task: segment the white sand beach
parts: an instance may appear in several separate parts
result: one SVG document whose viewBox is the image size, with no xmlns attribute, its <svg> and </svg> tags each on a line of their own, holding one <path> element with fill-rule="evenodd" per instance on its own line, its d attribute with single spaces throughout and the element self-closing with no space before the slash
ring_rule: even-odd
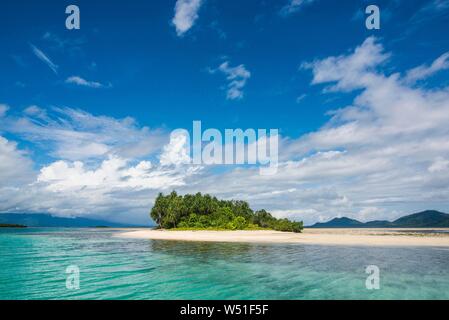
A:
<svg viewBox="0 0 449 320">
<path fill-rule="evenodd" d="M 166 240 L 207 242 L 232 242 L 255 243 L 273 243 L 325 245 L 364 246 L 416 246 L 439 247 L 449 247 L 449 233 L 429 233 L 429 231 L 449 231 L 449 229 L 305 229 L 303 233 L 298 234 L 294 233 L 271 231 L 178 231 L 144 229 L 140 229 L 131 231 L 118 233 L 118 237 L 141 239 Z"/>
</svg>

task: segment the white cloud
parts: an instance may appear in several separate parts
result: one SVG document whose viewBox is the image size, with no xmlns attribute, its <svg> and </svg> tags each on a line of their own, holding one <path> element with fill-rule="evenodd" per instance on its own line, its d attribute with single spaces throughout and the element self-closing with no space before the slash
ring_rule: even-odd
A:
<svg viewBox="0 0 449 320">
<path fill-rule="evenodd" d="M 429 172 L 434 173 L 442 172 L 447 171 L 449 170 L 449 160 L 445 159 L 441 157 L 438 157 L 431 165 L 428 169 Z"/>
<path fill-rule="evenodd" d="M 245 65 L 242 64 L 235 67 L 231 67 L 227 61 L 221 64 L 218 68 L 218 72 L 219 71 L 225 74 L 227 80 L 229 81 L 227 87 L 227 99 L 232 100 L 238 100 L 243 98 L 244 94 L 243 90 L 246 84 L 247 80 L 251 77 L 251 73 L 246 69 Z M 216 70 L 211 70 L 212 73 L 216 72 Z"/>
<path fill-rule="evenodd" d="M 364 221 L 375 219 L 393 220 L 399 216 L 426 209 L 437 209 L 446 211 L 449 206 L 449 127 L 449 88 L 430 88 L 404 82 L 404 74 L 385 72 L 384 66 L 389 67 L 389 55 L 377 39 L 369 38 L 351 52 L 306 63 L 302 66 L 313 73 L 312 84 L 323 86 L 325 93 L 332 90 L 355 98 L 347 107 L 336 106 L 327 123 L 319 129 L 297 138 L 284 138 L 280 141 L 279 152 L 280 162 L 276 176 L 261 176 L 255 167 L 227 167 L 222 170 L 189 165 L 186 141 L 182 135 L 174 136 L 167 145 L 165 140 L 158 140 L 155 161 L 124 156 L 123 148 L 133 146 L 151 136 L 152 131 L 138 127 L 132 119 L 115 119 L 71 109 L 44 112 L 36 106 L 28 110 L 26 116 L 16 119 L 9 116 L 0 119 L 0 127 L 38 144 L 50 142 L 55 148 L 52 154 L 66 160 L 55 161 L 42 167 L 39 176 L 32 185 L 24 185 L 18 190 L 3 187 L 0 193 L 0 210 L 14 208 L 38 212 L 50 212 L 62 215 L 114 214 L 124 220 L 139 216 L 145 220 L 154 198 L 160 190 L 167 192 L 174 188 L 181 193 L 207 192 L 222 198 L 248 200 L 254 209 L 266 208 L 277 216 L 304 220 L 306 224 L 328 220 L 336 216 L 347 216 Z M 8 142 L 3 141 L 9 154 L 17 154 L 17 147 Z M 66 158 L 68 150 L 85 155 Z M 222 69 L 229 71 L 235 69 L 225 65 Z M 89 143 L 99 143 L 89 150 Z M 0 171 L 5 174 L 9 167 Z M 246 73 L 238 70 L 239 76 Z"/>
<path fill-rule="evenodd" d="M 438 13 L 443 12 L 449 9 L 449 0 L 434 0 L 426 3 L 420 8 L 413 18 L 413 19 L 417 19 L 419 18 L 424 19 L 422 16 L 426 14 L 433 13 Z"/>
<path fill-rule="evenodd" d="M 430 22 L 430 21 L 434 22 L 440 19 L 444 19 L 449 9 L 449 0 L 430 0 L 424 2 L 417 7 L 419 9 L 412 16 L 409 21 L 408 25 L 408 29 L 406 33 L 410 33 L 412 31 L 416 31 L 421 24 Z"/>
<path fill-rule="evenodd" d="M 25 117 L 5 117 L 0 123 L 3 129 L 34 143 L 51 154 L 55 158 L 71 160 L 81 160 L 107 157 L 112 154 L 125 158 L 136 158 L 148 156 L 160 149 L 162 144 L 168 140 L 167 135 L 159 129 L 151 130 L 147 127 L 139 127 L 133 118 L 116 119 L 104 116 L 96 116 L 78 109 L 64 108 L 54 108 L 47 110 L 35 106 L 31 106 L 24 110 Z"/>
<path fill-rule="evenodd" d="M 52 62 L 48 56 L 42 51 L 33 45 L 31 43 L 30 45 L 33 52 L 36 56 L 38 58 L 43 62 L 56 74 L 58 73 L 58 66 Z"/>
<path fill-rule="evenodd" d="M 1 117 L 5 116 L 8 110 L 9 110 L 9 106 L 5 104 L 0 104 L 0 117 Z"/>
<path fill-rule="evenodd" d="M 47 120 L 50 118 L 48 118 L 46 110 L 39 107 L 35 105 L 32 105 L 28 107 L 22 112 L 26 115 L 31 117 L 35 117 L 37 119 Z"/>
<path fill-rule="evenodd" d="M 175 27 L 178 36 L 182 36 L 190 29 L 191 29 L 194 24 L 198 18 L 198 12 L 202 4 L 203 0 L 177 0 L 175 7 L 175 15 L 172 21 Z"/>
<path fill-rule="evenodd" d="M 0 135 L 0 188 L 5 187 L 13 187 L 33 180 L 34 176 L 32 168 L 32 163 L 29 159 L 24 151 L 18 149 L 16 142 L 9 141 Z"/>
<path fill-rule="evenodd" d="M 184 132 L 179 131 L 171 133 L 170 142 L 164 146 L 163 151 L 160 157 L 160 162 L 163 166 L 172 165 L 176 165 L 189 164 L 191 161 L 189 144 L 190 146 L 189 136 Z"/>
<path fill-rule="evenodd" d="M 51 164 L 41 169 L 37 181 L 46 184 L 47 189 L 54 192 L 81 192 L 85 190 L 90 192 L 94 191 L 106 193 L 116 189 L 126 189 L 135 190 L 150 189 L 163 190 L 178 187 L 185 184 L 184 178 L 193 172 L 188 170 L 184 171 L 180 171 L 157 168 L 153 168 L 151 162 L 147 161 L 141 161 L 134 166 L 129 165 L 129 161 L 116 157 L 112 157 L 101 162 L 100 166 L 95 169 L 90 170 L 86 168 L 84 163 L 79 161 L 72 162 L 58 161 Z"/>
<path fill-rule="evenodd" d="M 212 193 L 220 197 L 246 199 L 256 208 L 267 208 L 279 216 L 287 216 L 302 219 L 308 224 L 329 219 L 338 215 L 351 217 L 364 221 L 374 219 L 394 219 L 401 215 L 431 208 L 447 211 L 449 187 L 449 172 L 446 161 L 449 157 L 449 92 L 448 88 L 436 89 L 426 89 L 405 84 L 400 74 L 387 74 L 382 72 L 383 66 L 389 63 L 389 55 L 375 38 L 368 38 L 364 43 L 348 54 L 323 59 L 304 64 L 305 68 L 313 71 L 312 85 L 325 85 L 326 91 L 357 92 L 352 104 L 331 113 L 331 119 L 320 129 L 295 139 L 282 139 L 279 149 L 281 161 L 276 176 L 261 177 L 256 169 L 236 169 L 220 175 L 212 175 L 195 186 L 195 190 Z"/>
<path fill-rule="evenodd" d="M 160 130 L 151 130 L 147 127 L 140 127 L 132 118 L 116 119 L 104 116 L 95 116 L 84 111 L 67 108 L 54 108 L 47 110 L 34 105 L 24 109 L 24 116 L 19 118 L 11 116 L 0 118 L 0 128 L 34 144 L 33 153 L 51 156 L 59 160 L 41 166 L 39 175 L 32 171 L 33 166 L 39 167 L 25 157 L 25 153 L 18 150 L 15 143 L 0 138 L 0 212 L 47 212 L 59 216 L 88 216 L 130 222 L 148 223 L 148 211 L 154 198 L 158 191 L 185 185 L 185 179 L 197 173 L 197 168 L 183 167 L 165 167 L 151 164 L 147 157 L 156 158 L 156 153 L 161 150 L 168 139 L 166 133 Z"/>
<path fill-rule="evenodd" d="M 303 63 L 301 67 L 304 69 L 311 69 L 313 72 L 313 79 L 312 84 L 318 84 L 323 83 L 336 82 L 336 85 L 327 89 L 330 90 L 345 90 L 349 91 L 358 88 L 362 88 L 373 80 L 373 75 L 372 70 L 384 62 L 389 58 L 389 54 L 383 52 L 383 47 L 377 43 L 375 37 L 370 37 L 365 40 L 363 44 L 355 49 L 354 53 L 350 55 L 344 55 Z"/>
<path fill-rule="evenodd" d="M 175 188 L 181 188 L 187 184 L 187 180 L 201 173 L 201 168 L 197 166 L 170 166 L 159 164 L 154 164 L 145 160 L 141 161 L 129 160 L 113 156 L 98 162 L 78 161 L 67 161 L 59 160 L 42 167 L 37 175 L 30 170 L 31 162 L 24 158 L 21 152 L 17 150 L 15 144 L 11 143 L 0 137 L 0 204 L 0 212 L 10 211 L 15 212 L 47 212 L 59 216 L 92 216 L 107 219 L 117 220 L 129 223 L 149 223 L 148 212 L 157 193 L 162 191 L 169 192 Z"/>
<path fill-rule="evenodd" d="M 414 68 L 408 71 L 405 77 L 405 81 L 409 83 L 413 83 L 419 80 L 421 80 L 431 76 L 440 71 L 444 70 L 449 69 L 449 52 L 442 55 L 433 62 L 430 66 L 424 65 Z"/>
<path fill-rule="evenodd" d="M 69 54 L 81 53 L 81 46 L 87 42 L 84 36 L 78 37 L 71 37 L 62 39 L 57 35 L 53 33 L 49 32 L 45 32 L 41 39 L 46 41 L 50 44 L 52 48 L 64 51 L 68 51 Z"/>
<path fill-rule="evenodd" d="M 14 196 L 16 202 L 35 212 L 49 212 L 61 216 L 90 216 L 94 214 L 98 217 L 107 217 L 129 223 L 149 223 L 148 212 L 158 192 L 169 192 L 176 188 L 180 188 L 186 185 L 188 179 L 199 174 L 201 169 L 193 166 L 163 166 L 159 164 L 155 165 L 148 161 L 141 161 L 134 164 L 130 161 L 117 157 L 111 157 L 95 165 L 90 165 L 85 162 L 77 161 L 73 162 L 63 161 L 57 161 L 42 168 L 34 184 L 26 188 L 34 200 L 25 204 Z M 9 199 L 10 204 L 13 199 Z"/>
<path fill-rule="evenodd" d="M 288 0 L 288 2 L 285 6 L 281 8 L 280 13 L 281 15 L 286 16 L 290 15 L 297 12 L 303 8 L 305 6 L 314 2 L 316 1 L 314 0 Z"/>
<path fill-rule="evenodd" d="M 307 96 L 306 94 L 302 94 L 296 98 L 296 103 L 298 103 L 298 104 L 302 102 Z"/>
<path fill-rule="evenodd" d="M 71 76 L 65 80 L 66 83 L 73 84 L 80 86 L 83 86 L 93 88 L 102 88 L 107 87 L 101 83 L 93 81 L 89 81 L 82 78 L 78 76 Z"/>
</svg>

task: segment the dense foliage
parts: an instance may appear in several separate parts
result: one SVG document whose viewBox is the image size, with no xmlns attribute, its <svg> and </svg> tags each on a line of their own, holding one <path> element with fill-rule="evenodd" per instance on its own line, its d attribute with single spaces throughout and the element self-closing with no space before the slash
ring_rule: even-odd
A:
<svg viewBox="0 0 449 320">
<path fill-rule="evenodd" d="M 183 229 L 218 229 L 233 230 L 256 229 L 271 229 L 279 231 L 301 232 L 303 226 L 303 222 L 295 222 L 285 219 L 276 219 L 271 214 L 264 210 L 254 212 L 245 201 L 237 201 L 233 200 L 229 201 L 219 200 L 215 197 L 198 193 L 194 195 L 188 195 L 180 196 L 174 191 L 166 196 L 161 193 L 159 194 L 151 211 L 151 217 L 161 228 L 168 229 L 178 228 Z"/>
<path fill-rule="evenodd" d="M 0 228 L 26 228 L 26 226 L 17 224 L 8 224 L 0 223 Z"/>
</svg>

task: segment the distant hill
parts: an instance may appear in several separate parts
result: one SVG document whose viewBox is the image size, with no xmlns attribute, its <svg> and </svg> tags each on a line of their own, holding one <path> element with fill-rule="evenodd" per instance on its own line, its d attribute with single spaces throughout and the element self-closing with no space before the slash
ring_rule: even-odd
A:
<svg viewBox="0 0 449 320">
<path fill-rule="evenodd" d="M 403 227 L 413 227 L 415 226 L 420 227 L 424 227 L 445 228 L 449 227 L 449 214 L 441 213 L 443 212 L 433 211 L 430 210 L 403 217 L 393 222 L 396 225 Z"/>
<path fill-rule="evenodd" d="M 341 217 L 343 218 L 335 218 L 332 220 L 328 222 L 324 223 L 318 223 L 311 227 L 320 228 L 355 228 L 362 227 L 363 223 L 356 220 L 345 217 Z"/>
<path fill-rule="evenodd" d="M 100 226 L 105 227 L 139 227 L 136 225 L 118 223 L 101 220 L 82 218 L 71 218 L 55 217 L 49 214 L 22 214 L 0 213 L 0 224 L 9 224 L 22 225 L 30 227 L 96 227 Z"/>
<path fill-rule="evenodd" d="M 13 224 L 6 224 L 0 223 L 0 228 L 25 228 L 27 227 L 23 225 Z"/>
<path fill-rule="evenodd" d="M 317 223 L 309 228 L 449 228 L 449 214 L 431 210 L 421 212 L 402 217 L 392 222 L 386 221 L 373 221 L 365 223 L 345 217 L 332 219 L 331 221 L 324 223 Z"/>
</svg>

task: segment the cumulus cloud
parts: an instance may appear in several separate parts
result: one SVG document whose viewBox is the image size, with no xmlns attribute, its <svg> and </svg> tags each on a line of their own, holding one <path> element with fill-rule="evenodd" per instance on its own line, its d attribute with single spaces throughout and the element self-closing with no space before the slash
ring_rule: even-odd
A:
<svg viewBox="0 0 449 320">
<path fill-rule="evenodd" d="M 154 164 L 146 160 L 137 162 L 112 156 L 94 165 L 80 161 L 56 161 L 42 168 L 33 185 L 27 188 L 37 197 L 47 199 L 39 202 L 39 210 L 54 213 L 58 215 L 90 215 L 94 214 L 102 216 L 107 215 L 112 215 L 112 219 L 130 222 L 148 223 L 147 214 L 158 192 L 169 192 L 174 189 L 185 187 L 188 180 L 201 173 L 201 168 L 197 166 L 169 166 L 158 163 Z"/>
<path fill-rule="evenodd" d="M 242 64 L 235 67 L 231 67 L 229 62 L 225 61 L 219 66 L 217 70 L 215 70 L 211 70 L 211 73 L 215 73 L 218 70 L 223 73 L 228 81 L 227 90 L 227 100 L 241 100 L 244 96 L 244 92 L 243 90 L 246 84 L 248 79 L 251 77 L 251 73 L 246 69 L 245 65 Z"/>
<path fill-rule="evenodd" d="M 93 88 L 101 88 L 108 87 L 99 82 L 91 81 L 86 80 L 78 76 L 71 76 L 64 81 L 69 84 L 74 84 L 79 86 L 83 86 Z"/>
<path fill-rule="evenodd" d="M 178 36 L 182 36 L 190 29 L 191 29 L 198 18 L 198 12 L 202 4 L 203 0 L 177 0 L 174 11 L 175 11 L 175 15 L 172 21 L 173 25 L 175 26 L 176 30 Z"/>
<path fill-rule="evenodd" d="M 0 135 L 0 189 L 4 187 L 14 187 L 19 186 L 24 183 L 32 181 L 34 177 L 32 166 L 32 162 L 24 151 L 18 149 L 17 143 L 8 140 Z"/>
<path fill-rule="evenodd" d="M 369 38 L 348 54 L 330 57 L 305 63 L 302 67 L 312 72 L 312 85 L 324 86 L 324 94 L 330 91 L 350 94 L 357 93 L 350 105 L 336 109 L 330 113 L 331 119 L 320 129 L 295 139 L 283 137 L 279 149 L 280 164 L 276 175 L 265 177 L 259 175 L 256 168 L 240 168 L 219 174 L 210 174 L 192 187 L 188 184 L 179 190 L 186 192 L 196 191 L 209 192 L 227 199 L 236 198 L 248 200 L 255 208 L 268 208 L 277 216 L 304 220 L 306 224 L 328 220 L 336 216 L 347 216 L 365 221 L 375 219 L 392 220 L 406 214 L 429 208 L 448 210 L 449 174 L 447 162 L 449 158 L 449 89 L 427 89 L 406 84 L 403 80 L 403 75 L 386 73 L 390 55 L 376 38 Z"/>
<path fill-rule="evenodd" d="M 17 149 L 16 144 L 0 137 L 0 212 L 47 212 L 59 216 L 92 216 L 127 222 L 145 223 L 149 222 L 147 213 L 157 193 L 163 191 L 169 192 L 175 188 L 180 188 L 186 185 L 188 179 L 201 173 L 201 168 L 197 166 L 173 166 L 160 163 L 153 163 L 147 160 L 138 161 L 112 156 L 100 161 L 73 161 L 59 160 L 43 166 L 38 173 L 31 170 L 32 162 L 26 158 L 24 153 Z"/>
<path fill-rule="evenodd" d="M 184 177 L 194 172 L 190 170 L 181 171 L 158 168 L 154 168 L 150 161 L 142 161 L 133 166 L 127 160 L 116 157 L 111 157 L 103 162 L 96 168 L 91 170 L 85 167 L 85 163 L 78 161 L 73 162 L 59 161 L 55 162 L 41 169 L 37 181 L 46 184 L 47 189 L 54 192 L 80 192 L 84 190 L 108 192 L 115 189 L 123 189 L 134 190 L 151 189 L 162 190 L 179 187 L 185 184 Z"/>
<path fill-rule="evenodd" d="M 18 149 L 16 143 L 0 137 L 0 212 L 47 212 L 60 216 L 90 216 L 122 221 L 148 223 L 147 213 L 157 192 L 183 187 L 189 178 L 200 173 L 202 168 L 195 166 L 183 166 L 180 160 L 188 154 L 182 152 L 182 147 L 175 138 L 168 142 L 167 135 L 162 131 L 141 127 L 131 118 L 118 119 L 102 116 L 96 116 L 81 110 L 66 108 L 53 108 L 49 110 L 34 105 L 26 108 L 23 112 L 23 117 L 16 118 L 11 116 L 0 119 L 0 128 L 34 144 L 37 152 L 47 153 L 58 160 L 40 166 L 39 172 L 35 172 L 31 169 L 40 165 L 31 161 L 25 152 Z M 160 155 L 160 162 L 153 162 L 146 158 L 157 159 L 156 153 Z M 169 158 L 173 163 L 167 163 Z"/>
<path fill-rule="evenodd" d="M 188 164 L 191 162 L 190 151 L 190 143 L 188 134 L 182 130 L 177 130 L 179 131 L 175 131 L 171 134 L 170 141 L 167 145 L 164 146 L 163 151 L 160 157 L 160 162 L 163 166 L 172 165 L 177 165 Z"/>
</svg>

